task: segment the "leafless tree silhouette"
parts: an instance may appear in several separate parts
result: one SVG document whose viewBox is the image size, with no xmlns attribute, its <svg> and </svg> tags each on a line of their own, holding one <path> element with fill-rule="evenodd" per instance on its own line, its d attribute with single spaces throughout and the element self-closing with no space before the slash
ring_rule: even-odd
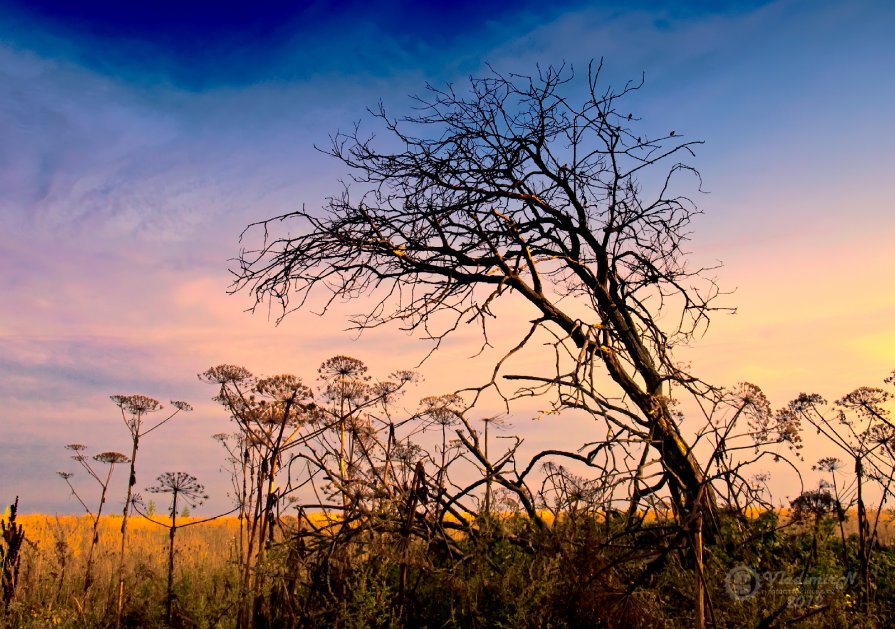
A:
<svg viewBox="0 0 895 629">
<path fill-rule="evenodd" d="M 527 301 L 533 314 L 529 327 L 495 367 L 492 379 L 473 393 L 491 388 L 508 400 L 518 395 L 552 395 L 556 409 L 579 408 L 606 422 L 608 439 L 627 449 L 634 494 L 641 496 L 667 489 L 674 511 L 682 521 L 700 511 L 710 531 L 715 520 L 716 499 L 670 404 L 672 389 L 705 397 L 718 393 L 673 361 L 672 349 L 705 329 L 719 291 L 707 269 L 688 267 L 684 247 L 697 207 L 680 189 L 682 175 L 699 185 L 698 171 L 682 162 L 699 143 L 672 131 L 656 135 L 635 129 L 639 121 L 624 102 L 643 82 L 629 83 L 620 89 L 602 87 L 599 64 L 587 71 L 583 100 L 573 102 L 574 73 L 567 67 L 539 69 L 534 77 L 497 74 L 471 79 L 467 92 L 432 87 L 415 101 L 415 114 L 401 118 L 390 117 L 382 106 L 370 113 L 385 128 L 389 149 L 381 149 L 359 130 L 335 135 L 326 151 L 350 168 L 352 183 L 328 201 L 323 213 L 304 209 L 249 226 L 248 232 L 264 238 L 260 245 L 241 250 L 233 290 L 249 289 L 258 302 L 277 301 L 285 314 L 305 304 L 314 290 L 328 294 L 327 308 L 336 300 L 374 296 L 368 309 L 352 321 L 359 330 L 395 322 L 438 343 L 463 324 L 480 324 L 486 346 L 497 299 Z M 507 374 L 506 359 L 546 335 L 553 349 L 546 374 Z M 658 481 L 643 482 L 643 463 L 659 465 Z M 284 220 L 300 235 L 276 235 L 271 228 Z M 504 393 L 507 379 L 522 382 L 522 389 Z"/>
</svg>

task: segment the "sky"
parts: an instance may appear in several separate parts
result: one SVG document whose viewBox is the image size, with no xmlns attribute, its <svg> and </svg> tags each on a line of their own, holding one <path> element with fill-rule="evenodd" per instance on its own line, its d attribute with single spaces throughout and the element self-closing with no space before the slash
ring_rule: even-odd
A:
<svg viewBox="0 0 895 629">
<path fill-rule="evenodd" d="M 127 450 L 127 432 L 109 395 L 135 393 L 191 402 L 197 409 L 148 437 L 141 448 L 138 485 L 148 485 L 163 471 L 189 471 L 208 485 L 213 507 L 227 504 L 221 452 L 209 435 L 230 430 L 226 414 L 211 401 L 214 391 L 195 375 L 218 363 L 240 363 L 257 374 L 295 373 L 313 382 L 318 364 L 336 353 L 361 357 L 377 375 L 417 365 L 429 347 L 391 328 L 358 336 L 346 331 L 348 314 L 364 306 L 350 303 L 322 319 L 303 310 L 277 324 L 266 312 L 246 313 L 253 300 L 247 293 L 227 294 L 241 231 L 249 223 L 298 208 L 319 206 L 347 174 L 343 165 L 317 151 L 332 133 L 369 119 L 365 109 L 380 103 L 401 114 L 426 84 L 462 83 L 489 70 L 530 73 L 537 65 L 567 63 L 582 71 L 590 59 L 604 59 L 606 81 L 616 85 L 646 76 L 635 104 L 646 124 L 705 141 L 693 161 L 705 181 L 690 247 L 694 263 L 723 265 L 715 274 L 737 314 L 716 317 L 706 334 L 681 354 L 704 379 L 722 385 L 753 381 L 779 406 L 806 390 L 834 399 L 861 385 L 877 385 L 895 369 L 895 252 L 895 182 L 891 141 L 895 138 L 894 7 L 888 0 L 727 2 L 450 2 L 151 2 L 0 1 L 0 502 L 20 497 L 21 510 L 65 513 L 79 510 L 56 471 L 76 471 L 63 446 L 78 441 L 93 451 Z M 408 400 L 469 385 L 489 368 L 488 359 L 470 361 L 472 332 L 463 330 L 420 369 L 426 381 Z M 533 449 L 562 437 L 579 443 L 592 438 L 585 423 L 559 427 L 523 408 L 509 418 Z"/>
</svg>

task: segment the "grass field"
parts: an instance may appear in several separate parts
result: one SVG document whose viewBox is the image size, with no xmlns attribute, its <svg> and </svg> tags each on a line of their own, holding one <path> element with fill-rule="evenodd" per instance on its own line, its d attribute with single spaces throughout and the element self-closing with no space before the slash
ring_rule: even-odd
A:
<svg viewBox="0 0 895 629">
<path fill-rule="evenodd" d="M 26 540 L 22 551 L 17 593 L 6 616 L 6 625 L 11 627 L 106 626 L 114 616 L 121 516 L 102 516 L 99 525 L 99 540 L 95 551 L 94 582 L 85 593 L 84 578 L 92 531 L 92 519 L 87 516 L 60 516 L 32 514 L 18 516 L 18 522 L 25 530 Z M 234 627 L 239 595 L 238 551 L 240 526 L 238 518 L 229 517 L 205 522 L 195 518 L 178 518 L 174 578 L 177 614 L 171 626 L 194 627 Z M 135 627 L 164 626 L 164 606 L 166 594 L 169 529 L 138 517 L 130 520 L 126 562 L 125 625 Z M 879 542 L 885 547 L 895 541 L 895 527 L 891 513 L 882 513 L 879 527 Z M 835 547 L 839 523 L 827 521 L 828 541 Z M 808 524 L 784 528 L 797 536 L 811 530 Z M 846 535 L 856 533 L 854 513 L 845 521 Z M 778 516 L 781 524 L 786 523 L 788 514 L 782 511 Z M 159 515 L 157 519 L 164 524 L 171 521 Z M 545 513 L 545 520 L 554 525 L 553 519 Z M 315 519 L 317 524 L 323 524 L 322 516 Z"/>
<path fill-rule="evenodd" d="M 94 560 L 94 582 L 89 591 L 84 593 L 84 578 L 92 530 L 92 519 L 88 516 L 54 516 L 33 514 L 19 516 L 18 521 L 24 529 L 26 537 L 20 568 L 16 599 L 11 609 L 24 621 L 29 617 L 35 626 L 80 624 L 91 626 L 108 613 L 116 583 L 122 516 L 102 516 L 98 529 L 99 537 Z M 195 526 L 179 527 L 190 519 L 178 518 L 176 541 L 175 581 L 181 595 L 220 600 L 230 581 L 239 527 L 237 518 L 220 519 Z M 127 585 L 126 594 L 131 608 L 151 612 L 147 607 L 163 602 L 167 576 L 168 529 L 140 518 L 132 518 L 128 524 L 128 546 L 126 564 Z"/>
</svg>

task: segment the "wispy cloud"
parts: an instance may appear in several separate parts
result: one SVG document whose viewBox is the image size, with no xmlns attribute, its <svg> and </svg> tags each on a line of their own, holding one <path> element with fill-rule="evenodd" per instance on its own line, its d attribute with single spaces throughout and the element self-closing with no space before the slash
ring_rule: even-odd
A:
<svg viewBox="0 0 895 629">
<path fill-rule="evenodd" d="M 888 66 L 895 13 L 886 2 L 780 2 L 716 4 L 703 10 L 644 2 L 624 10 L 580 1 L 547 9 L 545 3 L 461 3 L 468 14 L 395 1 L 374 8 L 358 1 L 336 16 L 321 2 L 270 41 L 222 38 L 232 48 L 200 63 L 190 50 L 140 57 L 156 44 L 77 38 L 69 30 L 20 31 L 0 44 L 0 285 L 0 443 L 15 444 L 0 475 L 18 491 L 34 486 L 25 475 L 10 476 L 28 456 L 44 456 L 79 430 L 99 447 L 111 407 L 108 394 L 135 393 L 186 398 L 200 407 L 195 419 L 152 454 L 171 463 L 226 426 L 226 417 L 207 401 L 213 393 L 194 374 L 221 361 L 241 363 L 259 373 L 293 372 L 309 377 L 322 359 L 344 351 L 369 361 L 379 372 L 414 366 L 429 346 L 387 328 L 353 339 L 345 316 L 364 304 L 348 304 L 324 319 L 298 312 L 277 328 L 263 314 L 247 316 L 248 295 L 227 296 L 227 259 L 237 254 L 237 236 L 246 223 L 292 210 L 304 202 L 316 208 L 346 174 L 344 167 L 316 151 L 336 129 L 349 127 L 381 99 L 391 111 L 402 114 L 427 83 L 462 82 L 491 64 L 501 71 L 532 72 L 535 63 L 573 62 L 580 71 L 591 57 L 606 57 L 606 77 L 616 85 L 647 70 L 647 86 L 632 103 L 649 124 L 709 140 L 696 156 L 711 194 L 697 199 L 707 213 L 697 224 L 692 248 L 701 263 L 730 262 L 720 273 L 722 287 L 741 287 L 729 301 L 741 307 L 738 317 L 718 322 L 692 357 L 720 385 L 748 378 L 765 379 L 780 397 L 848 373 L 858 382 L 887 373 L 888 272 L 895 266 L 889 244 L 895 224 L 887 142 L 894 130 L 895 82 Z M 465 330 L 425 365 L 426 391 L 439 392 L 487 375 L 487 364 L 469 361 L 475 331 Z M 54 496 L 28 509 L 67 504 L 62 485 Z M 534 441 L 551 431 L 541 428 L 530 432 Z M 205 467 L 217 466 L 211 449 Z M 507 334 L 516 321 L 503 318 Z"/>
</svg>

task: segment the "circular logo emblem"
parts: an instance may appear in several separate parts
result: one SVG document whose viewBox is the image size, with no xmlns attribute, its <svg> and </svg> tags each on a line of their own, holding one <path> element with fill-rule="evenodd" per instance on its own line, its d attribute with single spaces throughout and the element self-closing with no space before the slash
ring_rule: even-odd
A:
<svg viewBox="0 0 895 629">
<path fill-rule="evenodd" d="M 754 596 L 758 591 L 760 584 L 760 579 L 758 573 L 748 566 L 740 565 L 730 570 L 725 577 L 725 585 L 728 592 L 731 597 L 736 600 L 746 600 Z"/>
</svg>

